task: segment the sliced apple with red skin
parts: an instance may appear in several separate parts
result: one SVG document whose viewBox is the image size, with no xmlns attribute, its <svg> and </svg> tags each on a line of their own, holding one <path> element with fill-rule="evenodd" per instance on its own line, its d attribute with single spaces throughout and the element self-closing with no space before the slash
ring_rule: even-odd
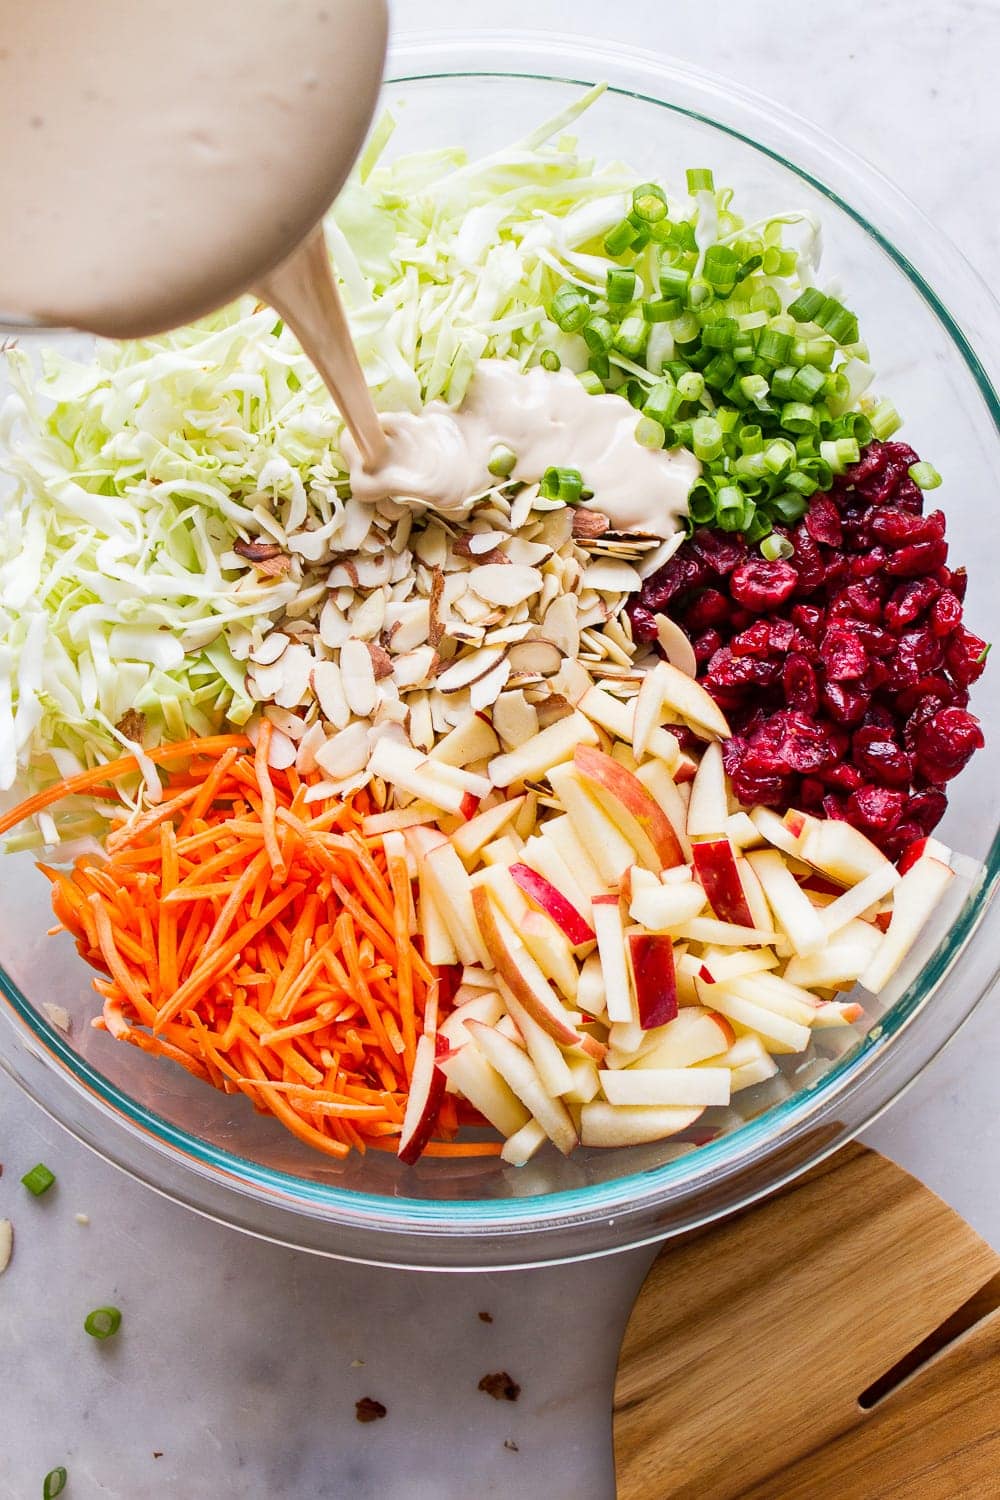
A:
<svg viewBox="0 0 1000 1500">
<path fill-rule="evenodd" d="M 807 828 L 798 852 L 801 858 L 843 886 L 853 886 L 889 862 L 884 854 L 863 834 L 845 821 L 825 820 L 813 820 Z"/>
<path fill-rule="evenodd" d="M 650 933 L 638 928 L 631 928 L 626 932 L 627 954 L 639 1025 L 644 1031 L 665 1025 L 677 1016 L 679 1008 L 673 956 L 673 943 L 668 935 Z"/>
<path fill-rule="evenodd" d="M 872 905 L 884 899 L 899 882 L 900 876 L 894 867 L 888 863 L 884 868 L 877 870 L 853 887 L 837 895 L 835 899 L 821 910 L 819 919 L 828 937 L 833 936 L 851 921 L 864 915 Z"/>
<path fill-rule="evenodd" d="M 865 1015 L 864 1007 L 856 1002 L 830 1001 L 819 1002 L 813 1024 L 814 1029 L 822 1029 L 853 1025 L 864 1019 Z"/>
<path fill-rule="evenodd" d="M 603 1017 L 606 1013 L 606 992 L 602 967 L 599 953 L 592 953 L 586 959 L 581 968 L 576 997 L 576 1004 L 589 1015 L 595 1017 Z"/>
<path fill-rule="evenodd" d="M 715 701 L 699 683 L 668 662 L 661 661 L 645 676 L 636 700 L 633 736 L 633 745 L 638 759 L 646 751 L 652 730 L 662 724 L 665 709 L 671 710 L 690 725 L 696 733 L 703 737 L 727 739 L 732 735 L 728 723 Z"/>
<path fill-rule="evenodd" d="M 616 886 L 624 873 L 635 861 L 638 852 L 616 822 L 595 799 L 573 765 L 561 765 L 551 769 L 548 778 L 557 797 L 564 807 L 574 831 L 600 874 L 604 891 L 610 886 Z"/>
<path fill-rule="evenodd" d="M 711 991 L 713 1005 L 720 1011 L 738 1028 L 758 1034 L 771 1052 L 800 1053 L 808 1047 L 811 1034 L 809 1027 L 782 1016 L 732 993 L 724 987 L 714 986 Z"/>
<path fill-rule="evenodd" d="M 478 814 L 459 828 L 450 836 L 453 847 L 463 860 L 471 860 L 488 844 L 503 833 L 506 828 L 516 817 L 524 802 L 524 797 L 516 797 L 503 802 Z"/>
<path fill-rule="evenodd" d="M 634 774 L 614 758 L 593 747 L 581 745 L 574 751 L 574 766 L 598 802 L 617 824 L 651 869 L 660 870 L 685 863 L 684 853 L 669 819 L 652 794 Z"/>
<path fill-rule="evenodd" d="M 604 895 L 594 898 L 592 909 L 605 990 L 605 1006 L 610 1022 L 629 1022 L 637 1020 L 630 984 L 625 935 L 617 896 Z"/>
<path fill-rule="evenodd" d="M 519 1003 L 508 987 L 501 991 L 509 1014 L 517 1026 L 530 1056 L 547 1091 L 554 1099 L 572 1090 L 573 1076 L 559 1045 Z"/>
<path fill-rule="evenodd" d="M 949 866 L 934 858 L 923 856 L 916 861 L 900 879 L 893 892 L 893 908 L 888 929 L 880 938 L 875 952 L 859 977 L 862 987 L 877 995 L 896 971 L 925 927 L 931 920 L 955 874 Z"/>
<path fill-rule="evenodd" d="M 949 864 L 952 852 L 949 848 L 935 838 L 928 836 L 916 840 L 911 843 L 897 862 L 897 870 L 900 875 L 905 874 L 918 859 L 926 856 L 933 858 L 944 864 Z"/>
<path fill-rule="evenodd" d="M 769 808 L 757 805 L 751 810 L 750 819 L 764 840 L 787 855 L 794 857 L 798 855 L 799 847 L 798 836 L 792 833 L 781 818 Z"/>
<path fill-rule="evenodd" d="M 729 951 L 713 950 L 700 957 L 687 953 L 677 963 L 678 974 L 701 978 L 710 983 L 724 983 L 744 976 L 778 968 L 778 958 L 768 949 L 738 949 Z"/>
<path fill-rule="evenodd" d="M 774 849 L 750 851 L 745 858 L 759 881 L 776 921 L 787 936 L 797 954 L 811 954 L 817 952 L 828 938 L 819 914 L 796 881 L 780 853 Z"/>
<path fill-rule="evenodd" d="M 775 976 L 750 976 L 729 982 L 725 989 L 727 994 L 747 1000 L 798 1024 L 809 1027 L 814 1024 L 819 1003 L 810 995 L 806 1002 L 799 998 L 798 987 L 789 985 L 781 988 L 783 982 L 779 979 L 774 990 L 757 983 L 760 978 L 768 979 Z"/>
<path fill-rule="evenodd" d="M 424 1033 L 417 1041 L 413 1068 L 397 1153 L 400 1160 L 409 1165 L 418 1160 L 431 1136 L 437 1121 L 445 1091 L 446 1077 L 436 1064 L 437 1038 Z"/>
<path fill-rule="evenodd" d="M 692 841 L 692 850 L 695 869 L 714 913 L 721 920 L 749 927 L 756 925 L 742 884 L 733 849 L 728 837 Z"/>
<path fill-rule="evenodd" d="M 546 877 L 527 865 L 521 862 L 510 865 L 510 875 L 527 897 L 555 923 L 574 947 L 582 947 L 597 940 L 593 929 L 580 912 Z"/>
<path fill-rule="evenodd" d="M 610 1103 L 622 1106 L 669 1106 L 674 1107 L 697 1106 L 726 1106 L 730 1100 L 731 1082 L 730 1069 L 706 1066 L 695 1068 L 670 1069 L 651 1067 L 620 1070 L 603 1070 L 600 1076 L 605 1095 Z"/>
<path fill-rule="evenodd" d="M 562 1153 L 568 1156 L 578 1143 L 577 1132 L 566 1106 L 549 1095 L 530 1056 L 497 1031 L 477 1022 L 471 1022 L 469 1029 L 488 1060 Z"/>
<path fill-rule="evenodd" d="M 698 1120 L 703 1112 L 702 1108 L 640 1107 L 618 1107 L 604 1101 L 595 1100 L 582 1106 L 581 1113 L 580 1139 L 585 1146 L 611 1148 L 642 1144 L 664 1139 L 688 1128 Z"/>
<path fill-rule="evenodd" d="M 473 907 L 483 941 L 498 973 L 525 1010 L 562 1046 L 580 1046 L 586 1051 L 603 1051 L 599 1042 L 576 1031 L 537 963 L 517 937 L 513 929 L 495 905 L 487 888 L 479 884 L 472 891 Z"/>
</svg>

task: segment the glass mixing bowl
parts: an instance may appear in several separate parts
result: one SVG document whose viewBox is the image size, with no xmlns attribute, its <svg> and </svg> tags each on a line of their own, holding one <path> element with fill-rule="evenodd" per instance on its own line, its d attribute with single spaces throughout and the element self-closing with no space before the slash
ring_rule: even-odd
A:
<svg viewBox="0 0 1000 1500">
<path fill-rule="evenodd" d="M 79 1139 L 156 1190 L 244 1230 L 329 1256 L 416 1267 L 472 1270 L 578 1258 L 637 1245 L 702 1225 L 779 1187 L 863 1128 L 918 1075 L 970 1013 L 997 971 L 997 915 L 990 905 L 1000 869 L 996 834 L 1000 789 L 985 751 L 955 783 L 940 836 L 963 855 L 952 898 L 880 1002 L 868 1003 L 865 1027 L 820 1033 L 810 1053 L 715 1117 L 716 1134 L 609 1152 L 581 1151 L 566 1161 L 549 1152 L 519 1170 L 481 1159 L 455 1163 L 431 1159 L 409 1170 L 379 1152 L 340 1164 L 311 1153 L 243 1099 L 227 1097 L 89 1027 L 94 1005 L 89 976 L 67 938 L 49 939 L 47 885 L 23 854 L 0 860 L 0 1061 L 32 1097 Z M 993 581 L 1000 571 L 1000 528 L 986 523 L 1000 471 L 1000 408 L 981 351 L 1000 349 L 1000 313 L 983 285 L 929 219 L 876 172 L 802 121 L 740 88 L 654 56 L 568 38 L 486 33 L 471 41 L 441 35 L 396 43 L 384 95 L 398 117 L 394 153 L 460 143 L 473 155 L 496 147 L 572 102 L 583 84 L 606 79 L 609 91 L 574 128 L 599 159 L 625 158 L 642 178 L 677 179 L 687 165 L 712 166 L 718 182 L 736 185 L 741 213 L 807 207 L 823 219 L 825 277 L 838 276 L 859 316 L 885 391 L 905 414 L 905 438 L 942 471 L 952 557 L 971 567 L 967 619 L 987 639 L 1000 612 Z M 998 699 L 986 678 L 972 702 L 992 743 L 998 731 Z M 50 1023 L 50 1005 L 64 1006 L 73 1021 L 69 1035 Z"/>
</svg>

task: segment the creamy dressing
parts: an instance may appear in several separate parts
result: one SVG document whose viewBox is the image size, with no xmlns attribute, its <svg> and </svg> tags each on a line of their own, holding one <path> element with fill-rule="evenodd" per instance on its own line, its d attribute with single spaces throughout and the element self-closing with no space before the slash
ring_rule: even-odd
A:
<svg viewBox="0 0 1000 1500">
<path fill-rule="evenodd" d="M 0 315 L 76 327 L 120 338 L 147 334 L 191 321 L 249 289 L 299 245 L 334 200 L 362 144 L 380 86 L 387 31 L 386 0 L 44 0 L 0 0 Z"/>
<path fill-rule="evenodd" d="M 498 483 L 487 467 L 496 447 L 506 447 L 517 457 L 510 478 L 535 483 L 549 467 L 576 468 L 593 496 L 586 505 L 606 515 L 614 529 L 669 537 L 687 510 L 687 495 L 701 468 L 688 451 L 643 448 L 634 437 L 639 414 L 623 396 L 589 394 L 572 372 L 534 368 L 524 374 L 512 360 L 484 360 L 477 366 L 465 399 L 457 409 L 435 400 L 416 413 L 392 413 L 380 417 L 387 441 L 387 457 L 374 468 L 366 470 L 360 453 L 348 434 L 343 441 L 354 496 L 370 503 L 385 498 L 401 499 L 457 517 L 467 515 L 475 499 Z"/>
</svg>

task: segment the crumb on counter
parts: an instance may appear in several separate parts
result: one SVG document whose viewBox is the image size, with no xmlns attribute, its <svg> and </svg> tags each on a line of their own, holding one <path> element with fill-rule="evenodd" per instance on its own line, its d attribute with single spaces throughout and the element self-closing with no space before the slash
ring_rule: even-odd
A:
<svg viewBox="0 0 1000 1500">
<path fill-rule="evenodd" d="M 493 1316 L 487 1311 L 479 1311 L 478 1316 L 479 1320 L 485 1323 L 489 1324 L 493 1323 Z"/>
<path fill-rule="evenodd" d="M 364 1397 L 356 1402 L 356 1418 L 359 1422 L 367 1424 L 386 1417 L 387 1409 L 384 1404 L 370 1397 Z"/>
<path fill-rule="evenodd" d="M 490 1395 L 493 1399 L 498 1400 L 516 1401 L 520 1395 L 521 1387 L 505 1370 L 495 1373 L 484 1375 L 478 1384 L 478 1390 Z"/>
</svg>

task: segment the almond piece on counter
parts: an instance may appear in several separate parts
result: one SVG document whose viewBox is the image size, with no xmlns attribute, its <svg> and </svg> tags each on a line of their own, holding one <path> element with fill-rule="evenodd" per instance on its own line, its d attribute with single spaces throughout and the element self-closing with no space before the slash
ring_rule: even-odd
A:
<svg viewBox="0 0 1000 1500">
<path fill-rule="evenodd" d="M 0 1219 L 0 1274 L 3 1274 L 10 1262 L 13 1250 L 13 1228 L 11 1222 L 6 1219 Z"/>
</svg>

